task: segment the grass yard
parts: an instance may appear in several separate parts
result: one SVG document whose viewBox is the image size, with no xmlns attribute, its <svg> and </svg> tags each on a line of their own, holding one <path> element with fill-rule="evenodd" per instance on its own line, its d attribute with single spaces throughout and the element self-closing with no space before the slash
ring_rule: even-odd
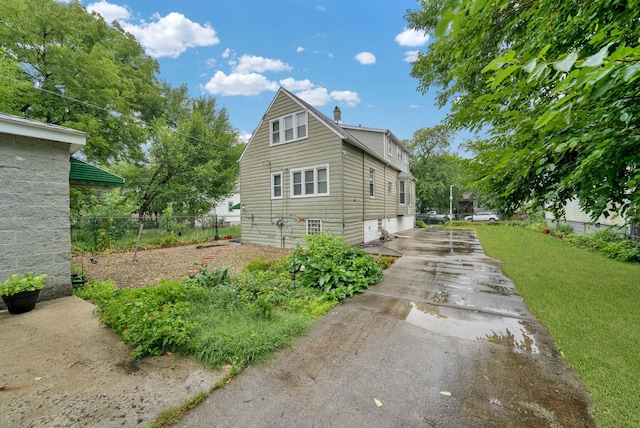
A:
<svg viewBox="0 0 640 428">
<path fill-rule="evenodd" d="M 504 262 L 503 271 L 512 281 L 530 309 L 548 330 L 559 348 L 595 401 L 591 412 L 599 426 L 607 427 L 622 426 L 640 426 L 640 265 L 612 260 L 602 255 L 573 247 L 554 237 L 519 227 L 491 226 L 477 226 L 475 228 L 485 253 Z"/>
</svg>

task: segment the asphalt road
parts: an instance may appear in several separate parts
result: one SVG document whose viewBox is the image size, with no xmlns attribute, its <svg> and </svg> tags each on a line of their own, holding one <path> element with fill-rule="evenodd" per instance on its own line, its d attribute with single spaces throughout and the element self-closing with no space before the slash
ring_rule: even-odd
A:
<svg viewBox="0 0 640 428">
<path fill-rule="evenodd" d="M 265 364 L 248 368 L 223 389 L 214 392 L 198 407 L 185 415 L 179 426 L 186 427 L 482 427 L 595 427 L 588 414 L 589 396 L 560 355 L 548 334 L 530 313 L 508 278 L 501 274 L 497 261 L 486 257 L 473 231 L 429 228 L 413 230 L 385 245 L 404 255 L 385 272 L 385 280 L 365 293 L 349 299 L 315 322 L 309 335 Z"/>
</svg>

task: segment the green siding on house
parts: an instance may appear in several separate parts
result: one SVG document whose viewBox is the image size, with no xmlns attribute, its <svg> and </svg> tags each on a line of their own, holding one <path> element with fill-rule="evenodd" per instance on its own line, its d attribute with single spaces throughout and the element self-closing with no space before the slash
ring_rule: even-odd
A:
<svg viewBox="0 0 640 428">
<path fill-rule="evenodd" d="M 242 193 L 242 202 L 245 207 L 242 216 L 242 233 L 244 241 L 268 245 L 283 246 L 295 246 L 306 233 L 306 219 L 321 219 L 325 230 L 337 235 L 342 235 L 342 214 L 341 139 L 312 115 L 308 115 L 308 138 L 275 146 L 270 146 L 269 122 L 283 115 L 302 110 L 300 106 L 283 93 L 276 98 L 262 121 L 240 162 L 240 174 Z M 291 198 L 291 170 L 317 166 L 328 166 L 329 186 L 329 196 Z M 279 199 L 271 199 L 271 175 L 278 172 L 282 174 L 282 189 L 283 197 Z M 282 219 L 284 227 L 280 228 L 274 223 L 278 219 Z"/>
</svg>

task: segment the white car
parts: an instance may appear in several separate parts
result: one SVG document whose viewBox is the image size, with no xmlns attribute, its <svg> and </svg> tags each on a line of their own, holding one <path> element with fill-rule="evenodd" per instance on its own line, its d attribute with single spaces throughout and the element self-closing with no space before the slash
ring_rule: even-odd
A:
<svg viewBox="0 0 640 428">
<path fill-rule="evenodd" d="M 468 221 L 499 221 L 500 219 L 498 214 L 491 212 L 479 212 L 467 217 L 466 215 L 465 220 Z"/>
</svg>

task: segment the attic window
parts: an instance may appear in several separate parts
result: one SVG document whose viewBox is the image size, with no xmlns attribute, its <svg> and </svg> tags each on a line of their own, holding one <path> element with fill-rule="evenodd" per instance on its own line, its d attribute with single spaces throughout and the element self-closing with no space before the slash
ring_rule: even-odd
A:
<svg viewBox="0 0 640 428">
<path fill-rule="evenodd" d="M 308 137 L 307 136 L 307 111 L 303 111 L 297 113 L 286 115 L 270 121 L 270 144 L 275 145 L 294 141 Z"/>
</svg>

